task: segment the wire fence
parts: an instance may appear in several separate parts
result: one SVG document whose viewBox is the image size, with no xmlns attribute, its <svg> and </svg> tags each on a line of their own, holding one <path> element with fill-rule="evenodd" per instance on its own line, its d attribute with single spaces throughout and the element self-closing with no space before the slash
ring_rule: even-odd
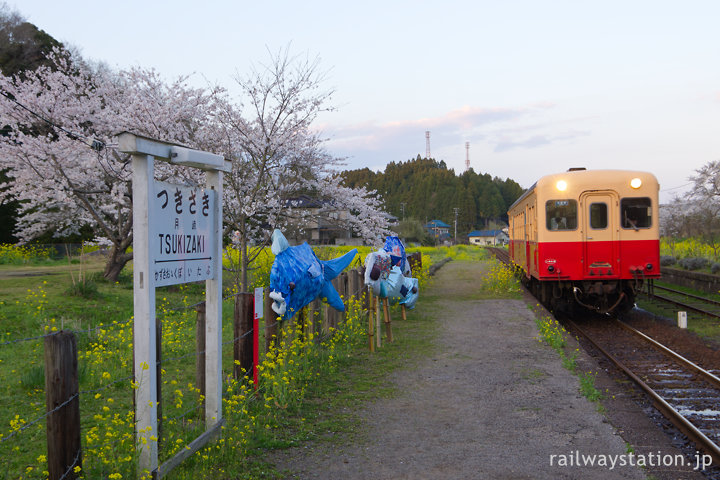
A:
<svg viewBox="0 0 720 480">
<path fill-rule="evenodd" d="M 132 318 L 72 331 L 77 340 L 77 364 L 79 389 L 51 408 L 47 407 L 43 366 L 43 342 L 59 334 L 57 330 L 43 334 L 2 340 L 0 344 L 0 364 L 18 366 L 2 372 L 0 378 L 5 394 L 0 402 L 0 455 L 8 460 L 6 477 L 15 478 L 72 478 L 78 476 L 111 478 L 116 473 L 133 474 L 136 460 L 134 405 L 135 379 L 132 356 Z M 196 345 L 195 336 L 201 302 L 172 306 L 164 298 L 158 305 L 158 320 L 162 327 L 160 338 L 162 354 L 157 363 L 161 428 L 157 440 L 160 446 L 161 462 L 173 456 L 203 431 L 204 396 L 197 361 L 207 353 Z M 80 411 L 81 448 L 69 458 L 61 476 L 51 477 L 46 452 L 48 419 L 56 414 L 62 415 L 72 402 L 78 402 Z M 223 348 L 223 400 L 232 402 L 248 382 L 249 368 L 237 369 L 238 362 L 233 349 Z M 310 325 L 301 327 L 318 341 L 330 337 L 343 321 L 343 317 L 318 304 L 315 312 L 297 315 Z M 255 333 L 252 329 L 240 332 L 233 328 L 234 294 L 224 296 L 223 347 L 243 342 Z M 264 318 L 257 336 L 265 338 L 265 355 L 291 333 L 283 333 L 286 323 L 273 314 Z M 346 279 L 336 287 L 346 299 L 364 297 L 365 288 L 357 273 L 358 279 L 351 283 Z M 24 359 L 23 365 L 9 360 L 21 353 Z M 256 395 L 269 395 L 261 385 Z M 353 284 L 350 292 L 347 283 Z"/>
</svg>

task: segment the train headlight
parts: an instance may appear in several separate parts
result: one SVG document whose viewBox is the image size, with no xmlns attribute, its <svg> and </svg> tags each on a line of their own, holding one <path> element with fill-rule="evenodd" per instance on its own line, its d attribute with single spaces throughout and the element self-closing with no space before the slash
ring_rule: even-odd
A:
<svg viewBox="0 0 720 480">
<path fill-rule="evenodd" d="M 637 189 L 641 187 L 642 185 L 642 180 L 639 178 L 633 178 L 630 183 L 630 184 L 632 188 Z"/>
<path fill-rule="evenodd" d="M 556 184 L 556 188 L 560 191 L 565 191 L 567 188 L 567 182 L 563 180 L 559 180 Z"/>
</svg>

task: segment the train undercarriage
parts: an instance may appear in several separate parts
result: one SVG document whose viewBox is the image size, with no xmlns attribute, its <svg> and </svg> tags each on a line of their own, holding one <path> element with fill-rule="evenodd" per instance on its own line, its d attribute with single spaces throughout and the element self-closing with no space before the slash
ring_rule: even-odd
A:
<svg viewBox="0 0 720 480">
<path fill-rule="evenodd" d="M 540 281 L 531 276 L 525 283 L 531 293 L 544 305 L 549 309 L 556 312 L 572 313 L 579 309 L 583 309 L 604 314 L 616 315 L 631 310 L 635 303 L 636 294 L 642 286 L 642 280 L 567 281 Z"/>
</svg>

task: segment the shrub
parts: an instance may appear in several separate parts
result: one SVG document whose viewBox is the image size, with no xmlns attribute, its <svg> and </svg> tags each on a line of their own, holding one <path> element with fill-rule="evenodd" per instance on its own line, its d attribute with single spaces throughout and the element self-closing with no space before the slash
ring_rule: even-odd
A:
<svg viewBox="0 0 720 480">
<path fill-rule="evenodd" d="M 711 267 L 711 272 L 712 274 L 716 274 L 720 273 L 720 263 L 714 262 Z"/>
<path fill-rule="evenodd" d="M 690 258 L 685 258 L 681 259 L 678 263 L 682 268 L 689 270 L 697 270 L 702 269 L 707 267 L 709 263 L 710 263 L 708 259 L 700 257 L 692 257 Z"/>
<path fill-rule="evenodd" d="M 662 255 L 660 258 L 660 262 L 661 266 L 671 266 L 676 264 L 677 262 L 676 258 L 674 256 L 666 255 Z"/>
</svg>

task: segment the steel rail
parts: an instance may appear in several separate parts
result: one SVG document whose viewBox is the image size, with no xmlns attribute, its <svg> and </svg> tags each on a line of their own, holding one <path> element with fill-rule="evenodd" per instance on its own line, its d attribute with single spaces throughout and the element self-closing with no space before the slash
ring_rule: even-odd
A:
<svg viewBox="0 0 720 480">
<path fill-rule="evenodd" d="M 567 320 L 567 323 L 581 334 L 596 348 L 619 368 L 641 388 L 648 394 L 657 409 L 701 449 L 710 454 L 716 464 L 720 463 L 720 447 L 713 442 L 686 418 L 675 409 L 623 363 L 608 352 L 597 343 L 585 332 L 572 321 Z"/>
<path fill-rule="evenodd" d="M 694 299 L 713 305 L 720 306 L 720 301 L 718 301 L 688 293 L 677 290 L 670 288 L 657 285 L 655 284 L 653 288 L 681 295 Z"/>
<path fill-rule="evenodd" d="M 678 301 L 667 297 L 655 294 L 650 294 L 649 296 L 668 303 L 705 315 L 720 319 L 720 314 L 712 312 L 684 303 Z M 656 285 L 654 288 L 658 288 Z"/>
<path fill-rule="evenodd" d="M 629 325 L 619 320 L 615 320 L 621 327 L 641 338 L 663 353 L 671 357 L 675 361 L 682 364 L 691 370 L 703 377 L 703 379 L 720 388 L 720 378 L 684 357 L 678 353 L 666 347 L 652 338 Z"/>
</svg>

